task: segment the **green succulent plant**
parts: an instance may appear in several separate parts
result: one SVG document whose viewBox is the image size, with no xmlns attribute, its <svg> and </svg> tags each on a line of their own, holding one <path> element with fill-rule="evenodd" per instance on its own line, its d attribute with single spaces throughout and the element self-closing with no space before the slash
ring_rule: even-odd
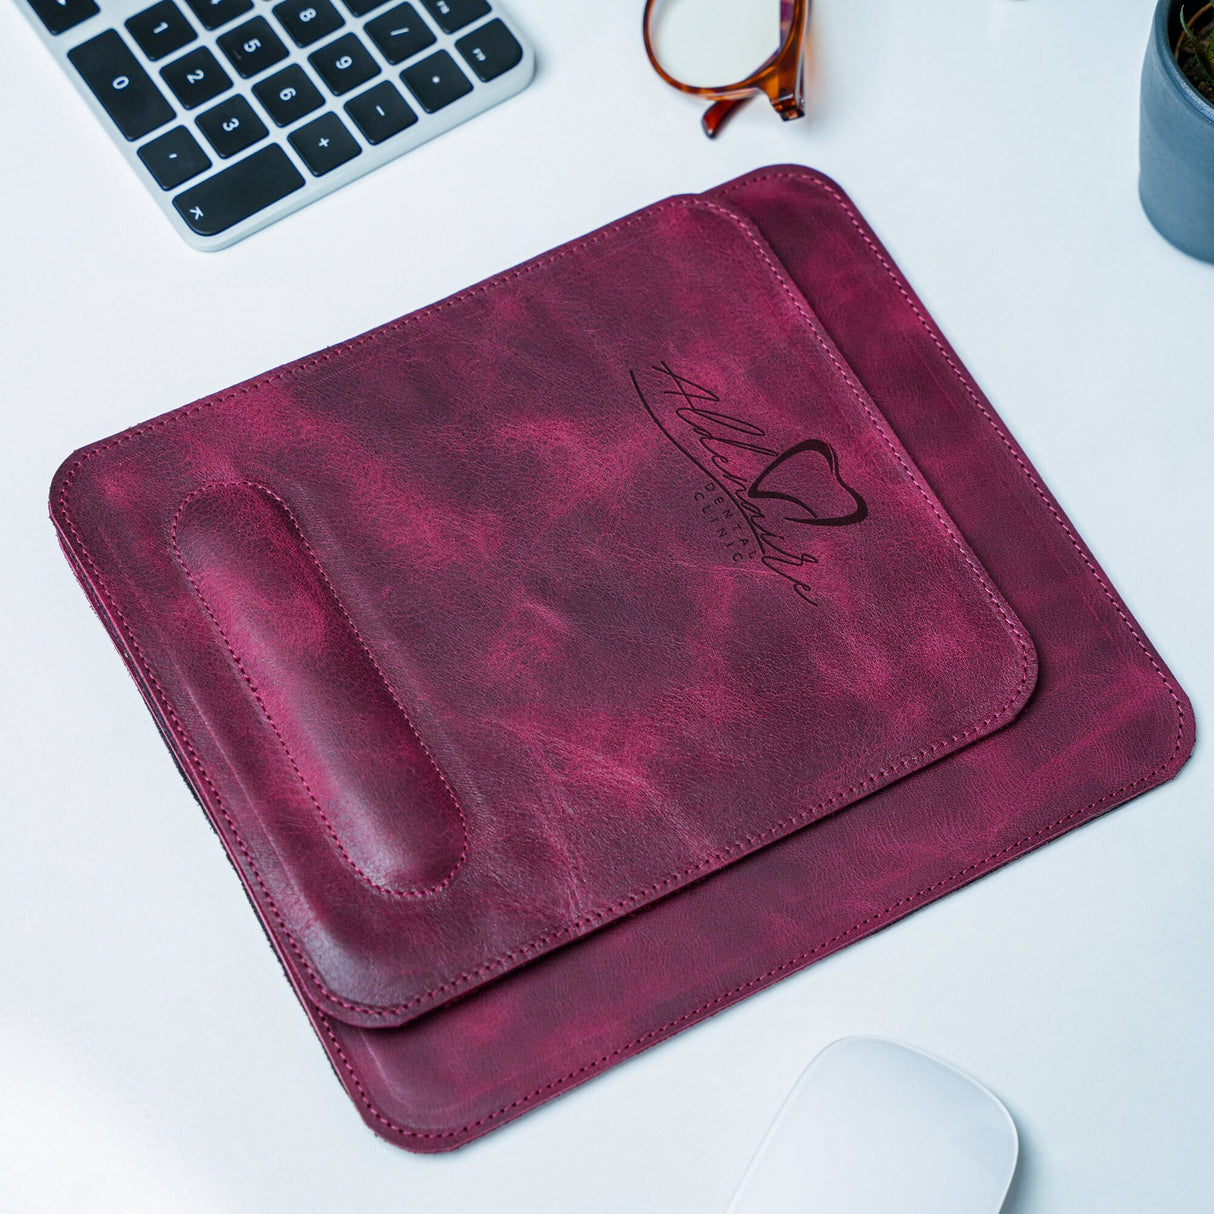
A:
<svg viewBox="0 0 1214 1214">
<path fill-rule="evenodd" d="M 1214 23 L 1211 24 L 1204 39 L 1196 33 L 1186 16 L 1183 4 L 1178 15 L 1183 33 L 1181 46 L 1192 53 L 1197 69 L 1208 86 L 1214 89 Z M 1199 17 L 1211 7 L 1206 3 L 1198 12 Z"/>
</svg>

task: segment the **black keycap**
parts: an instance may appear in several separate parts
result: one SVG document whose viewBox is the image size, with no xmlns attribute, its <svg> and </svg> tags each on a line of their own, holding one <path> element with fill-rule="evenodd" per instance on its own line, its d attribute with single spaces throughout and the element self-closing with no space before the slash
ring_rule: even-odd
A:
<svg viewBox="0 0 1214 1214">
<path fill-rule="evenodd" d="M 158 60 L 186 46 L 197 37 L 193 27 L 171 0 L 163 0 L 128 19 L 125 24 L 130 35 L 151 61 Z"/>
<path fill-rule="evenodd" d="M 281 127 L 287 126 L 321 106 L 324 98 L 299 65 L 292 65 L 253 86 L 253 93 L 274 122 Z"/>
<path fill-rule="evenodd" d="M 353 34 L 347 34 L 310 55 L 309 61 L 327 86 L 336 95 L 341 95 L 359 86 L 379 73 L 381 69 L 369 53 Z"/>
<path fill-rule="evenodd" d="M 392 84 L 385 81 L 346 103 L 344 108 L 371 145 L 382 142 L 417 122 L 417 116 Z"/>
<path fill-rule="evenodd" d="M 56 35 L 65 32 L 99 12 L 97 4 L 92 0 L 30 0 L 31 6 L 49 32 Z"/>
<path fill-rule="evenodd" d="M 360 153 L 360 147 L 335 114 L 327 113 L 290 134 L 288 139 L 314 176 L 320 176 L 333 170 Z"/>
<path fill-rule="evenodd" d="M 438 51 L 401 72 L 401 78 L 427 112 L 433 113 L 470 92 L 473 86 L 460 70 L 450 55 L 445 51 Z"/>
<path fill-rule="evenodd" d="M 232 81 L 208 48 L 199 47 L 161 69 L 161 75 L 185 108 L 192 109 L 213 99 L 231 87 Z"/>
<path fill-rule="evenodd" d="M 138 156 L 161 188 L 167 190 L 174 188 L 210 167 L 211 161 L 187 129 L 179 126 L 174 128 L 138 149 Z"/>
<path fill-rule="evenodd" d="M 198 126 L 220 157 L 226 159 L 244 150 L 267 135 L 268 129 L 256 114 L 245 98 L 236 94 L 200 115 L 196 120 Z"/>
<path fill-rule="evenodd" d="M 487 0 L 423 0 L 428 10 L 445 32 L 453 33 L 490 12 L 490 6 Z"/>
<path fill-rule="evenodd" d="M 494 19 L 456 41 L 456 48 L 483 82 L 491 81 L 519 63 L 523 55 L 522 47 L 500 19 Z"/>
<path fill-rule="evenodd" d="M 344 20 L 329 0 L 285 0 L 273 8 L 272 12 L 298 46 L 306 47 L 338 29 L 344 24 Z"/>
<path fill-rule="evenodd" d="M 387 0 L 343 0 L 344 5 L 354 17 L 361 17 L 382 6 Z"/>
<path fill-rule="evenodd" d="M 107 31 L 70 51 L 67 56 L 127 140 L 136 140 L 168 122 L 174 117 L 173 108 L 160 92 L 116 31 Z"/>
<path fill-rule="evenodd" d="M 218 45 L 241 76 L 247 78 L 254 76 L 286 57 L 289 52 L 264 18 L 257 17 L 220 36 L 217 40 Z"/>
<path fill-rule="evenodd" d="M 192 230 L 201 235 L 217 235 L 304 186 L 304 179 L 280 145 L 272 144 L 183 192 L 172 201 L 174 206 Z"/>
<path fill-rule="evenodd" d="M 411 4 L 404 3 L 367 23 L 364 30 L 381 51 L 388 62 L 392 64 L 400 63 L 434 43 L 437 38 Z"/>
<path fill-rule="evenodd" d="M 188 4 L 204 27 L 209 30 L 216 29 L 253 8 L 252 0 L 187 0 Z"/>
</svg>

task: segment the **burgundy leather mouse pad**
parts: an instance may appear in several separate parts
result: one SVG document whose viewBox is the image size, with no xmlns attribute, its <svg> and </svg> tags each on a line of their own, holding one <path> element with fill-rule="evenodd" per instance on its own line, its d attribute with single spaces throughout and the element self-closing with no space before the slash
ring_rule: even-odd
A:
<svg viewBox="0 0 1214 1214">
<path fill-rule="evenodd" d="M 169 725 L 247 867 L 250 892 L 301 983 L 333 1015 L 368 1026 L 399 1024 L 721 867 L 994 730 L 1021 709 L 1036 676 L 1031 643 L 864 390 L 748 220 L 708 199 L 672 199 L 458 298 L 86 451 L 66 474 L 57 505 L 78 553 L 104 551 L 106 587 L 173 713 Z"/>
<path fill-rule="evenodd" d="M 56 476 L 51 511 L 67 553 L 229 853 L 342 1080 L 372 1128 L 412 1150 L 452 1147 L 1175 773 L 1192 746 L 1192 717 L 1183 694 L 879 245 L 836 186 L 804 168 L 762 170 L 703 197 L 663 202 L 424 311 L 78 452 Z"/>
</svg>

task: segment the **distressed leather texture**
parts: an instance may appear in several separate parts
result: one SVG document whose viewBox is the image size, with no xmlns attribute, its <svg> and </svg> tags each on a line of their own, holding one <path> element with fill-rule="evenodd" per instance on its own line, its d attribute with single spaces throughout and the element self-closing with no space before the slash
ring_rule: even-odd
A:
<svg viewBox="0 0 1214 1214">
<path fill-rule="evenodd" d="M 1173 775 L 1191 751 L 1194 721 L 1185 696 L 852 204 L 826 177 L 792 166 L 761 170 L 704 196 L 669 199 L 421 312 L 77 452 L 57 474 L 50 505 L 65 550 L 242 879 L 340 1078 L 372 1129 L 410 1150 L 448 1150 Z"/>
</svg>

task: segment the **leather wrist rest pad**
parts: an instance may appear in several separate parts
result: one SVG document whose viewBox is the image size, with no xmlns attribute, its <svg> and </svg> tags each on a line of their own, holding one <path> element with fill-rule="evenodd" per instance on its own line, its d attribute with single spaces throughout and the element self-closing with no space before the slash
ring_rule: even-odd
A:
<svg viewBox="0 0 1214 1214">
<path fill-rule="evenodd" d="M 341 1078 L 372 1129 L 413 1150 L 453 1147 L 1176 773 L 1193 745 L 1188 701 L 851 203 L 820 174 L 789 168 L 758 171 L 699 200 L 671 199 L 433 308 L 78 453 L 56 477 L 51 510 L 68 554 L 233 859 Z"/>
</svg>

